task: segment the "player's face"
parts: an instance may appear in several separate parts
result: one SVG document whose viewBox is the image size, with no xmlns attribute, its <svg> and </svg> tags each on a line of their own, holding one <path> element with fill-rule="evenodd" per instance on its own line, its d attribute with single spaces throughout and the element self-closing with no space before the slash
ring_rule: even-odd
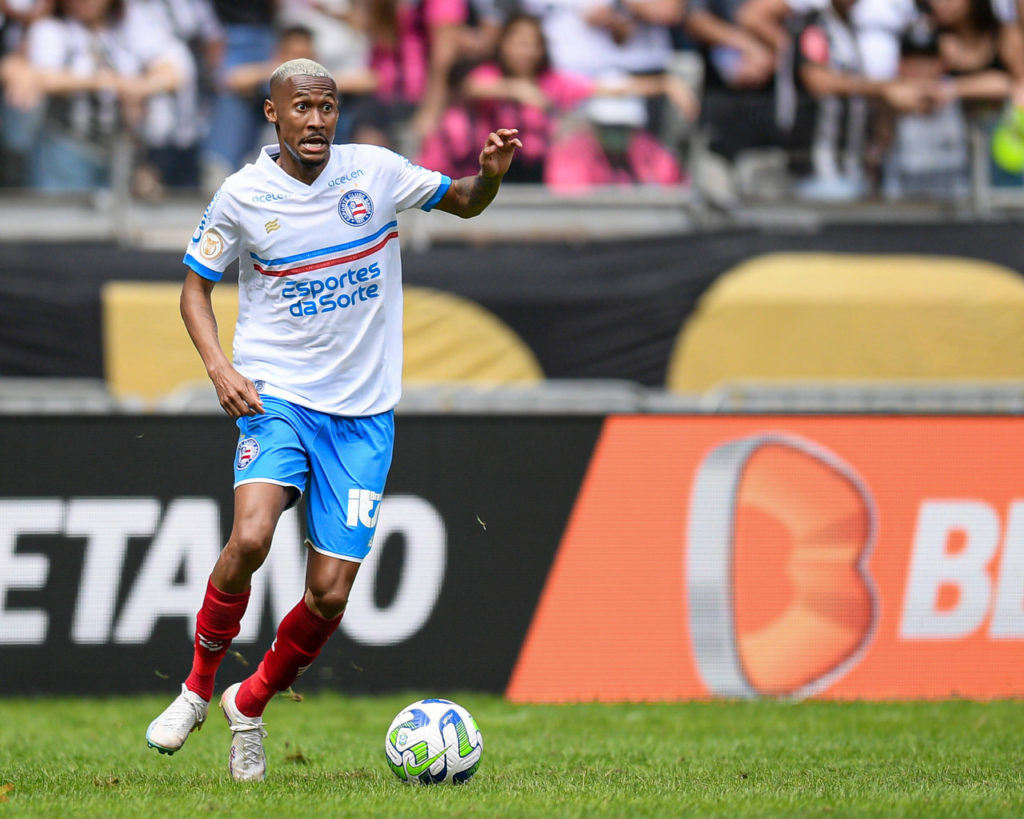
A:
<svg viewBox="0 0 1024 819">
<path fill-rule="evenodd" d="M 334 137 L 338 119 L 337 95 L 336 86 L 332 79 L 297 75 L 278 84 L 264 108 L 268 120 L 276 125 L 282 152 L 282 161 L 287 153 L 291 159 L 307 170 L 317 169 L 325 164 L 330 155 L 330 147 Z"/>
</svg>

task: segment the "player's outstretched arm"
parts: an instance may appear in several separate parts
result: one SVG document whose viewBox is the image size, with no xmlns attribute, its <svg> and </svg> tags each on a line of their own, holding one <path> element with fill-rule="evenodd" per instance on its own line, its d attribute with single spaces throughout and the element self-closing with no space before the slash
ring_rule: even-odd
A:
<svg viewBox="0 0 1024 819">
<path fill-rule="evenodd" d="M 211 294 L 215 283 L 204 278 L 189 270 L 181 293 L 180 310 L 187 330 L 206 367 L 209 376 L 216 390 L 219 403 L 231 418 L 263 413 L 262 403 L 253 383 L 236 371 L 220 347 L 216 318 L 213 310 Z"/>
<path fill-rule="evenodd" d="M 500 186 L 501 180 L 508 170 L 516 148 L 521 148 L 522 144 L 517 136 L 518 129 L 500 129 L 490 134 L 479 156 L 480 170 L 478 174 L 461 178 L 454 181 L 436 207 L 441 210 L 466 218 L 475 216 L 482 212 L 494 199 Z"/>
</svg>

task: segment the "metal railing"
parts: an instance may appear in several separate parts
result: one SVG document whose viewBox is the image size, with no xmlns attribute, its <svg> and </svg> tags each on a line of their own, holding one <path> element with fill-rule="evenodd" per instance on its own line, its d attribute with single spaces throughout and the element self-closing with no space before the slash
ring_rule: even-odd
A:
<svg viewBox="0 0 1024 819">
<path fill-rule="evenodd" d="M 691 414 L 979 414 L 1024 415 L 1024 380 L 1017 382 L 800 382 L 788 383 L 730 382 L 703 393 L 678 394 L 617 379 L 552 379 L 538 384 L 490 386 L 461 383 L 407 386 L 397 410 L 400 414 L 487 414 L 530 415 L 674 413 Z M 149 404 L 137 398 L 114 396 L 100 379 L 0 378 L 0 416 L 62 414 L 221 414 L 213 387 L 198 383 L 172 392 Z"/>
</svg>

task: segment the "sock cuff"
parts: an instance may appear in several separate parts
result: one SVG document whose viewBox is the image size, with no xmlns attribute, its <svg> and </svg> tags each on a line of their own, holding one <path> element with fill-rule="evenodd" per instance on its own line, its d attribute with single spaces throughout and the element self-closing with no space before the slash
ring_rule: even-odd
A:
<svg viewBox="0 0 1024 819">
<path fill-rule="evenodd" d="M 318 652 L 323 643 L 330 637 L 337 628 L 341 620 L 341 615 L 328 621 L 310 609 L 302 599 L 285 619 L 291 627 L 287 629 L 291 638 L 299 648 L 312 654 Z"/>
<path fill-rule="evenodd" d="M 247 589 L 243 592 L 239 593 L 231 593 L 222 591 L 215 586 L 210 578 L 207 585 L 206 595 L 216 601 L 225 605 L 232 605 L 236 604 L 247 603 L 251 593 L 251 588 Z"/>
<path fill-rule="evenodd" d="M 196 630 L 197 646 L 200 635 L 213 639 L 230 641 L 239 633 L 241 620 L 249 602 L 250 590 L 237 594 L 224 593 L 208 581 L 207 593 L 196 619 Z"/>
</svg>

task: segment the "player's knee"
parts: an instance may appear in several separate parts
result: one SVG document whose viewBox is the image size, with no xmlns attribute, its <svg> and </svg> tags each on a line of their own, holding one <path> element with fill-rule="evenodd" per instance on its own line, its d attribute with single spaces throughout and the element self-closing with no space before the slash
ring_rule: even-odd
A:
<svg viewBox="0 0 1024 819">
<path fill-rule="evenodd" d="M 269 552 L 272 538 L 272 534 L 265 533 L 257 529 L 244 529 L 235 533 L 229 543 L 240 561 L 249 566 L 257 567 L 262 564 Z"/>
<path fill-rule="evenodd" d="M 348 590 L 333 588 L 320 590 L 312 588 L 308 589 L 308 598 L 318 613 L 326 619 L 333 619 L 343 614 L 348 603 Z"/>
</svg>

